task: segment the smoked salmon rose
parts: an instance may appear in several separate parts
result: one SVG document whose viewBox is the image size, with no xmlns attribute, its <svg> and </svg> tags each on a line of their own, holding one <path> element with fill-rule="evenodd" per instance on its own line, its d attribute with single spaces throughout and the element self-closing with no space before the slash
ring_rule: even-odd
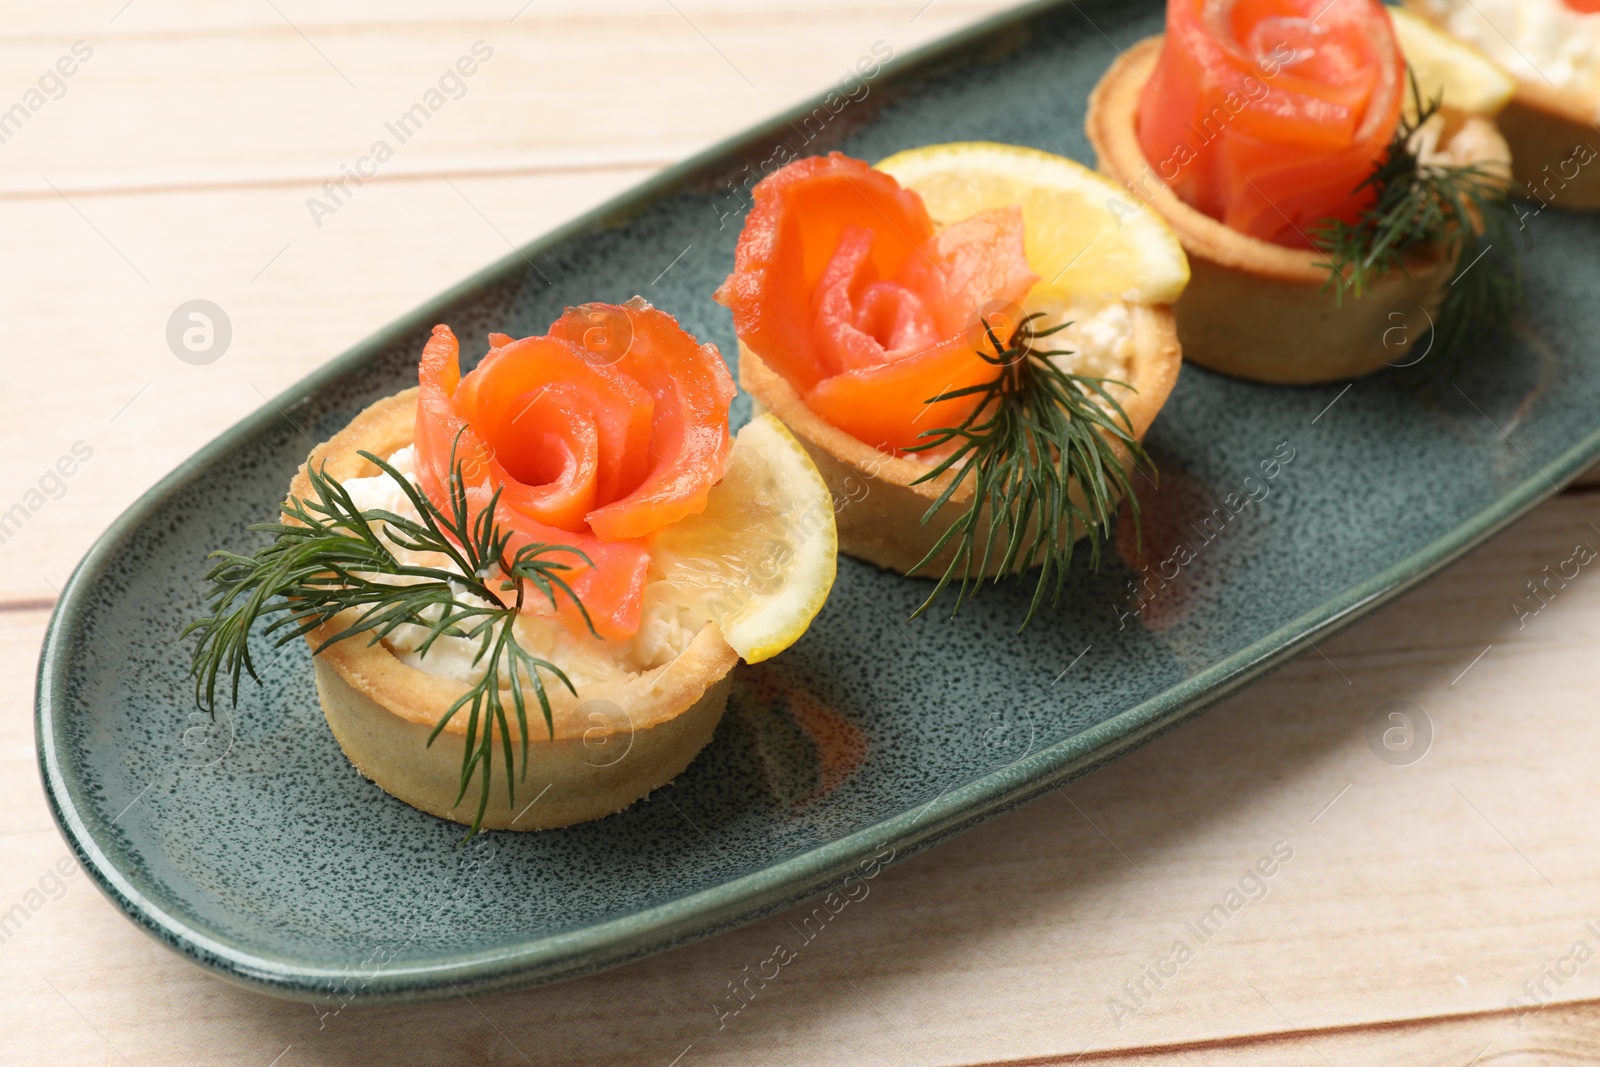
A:
<svg viewBox="0 0 1600 1067">
<path fill-rule="evenodd" d="M 461 376 L 458 341 L 448 326 L 436 326 L 421 358 L 415 434 L 418 484 L 437 507 L 447 506 L 452 456 L 461 464 L 468 502 L 476 514 L 499 492 L 496 521 L 513 533 L 508 554 L 529 543 L 564 544 L 583 552 L 590 563 L 579 563 L 568 581 L 600 637 L 625 639 L 637 632 L 650 557 L 648 535 L 705 509 L 709 490 L 724 476 L 731 441 L 726 414 L 735 386 L 715 346 L 696 343 L 671 317 L 636 298 L 623 305 L 589 304 L 567 309 L 545 335 L 519 339 L 493 333 L 490 351 L 470 374 Z M 582 613 L 564 596 L 559 607 L 569 625 L 584 627 Z"/>
<path fill-rule="evenodd" d="M 928 404 L 930 399 L 995 379 L 999 369 L 979 356 L 969 334 L 983 308 L 1019 304 L 1038 278 L 1028 268 L 1021 209 L 1015 206 L 981 213 L 937 231 L 919 195 L 861 161 L 836 153 L 792 162 L 754 186 L 754 203 L 737 247 L 734 271 L 716 295 L 732 312 L 738 337 L 801 394 L 807 406 L 826 422 L 875 448 L 895 453 L 913 447 L 922 432 L 959 423 L 977 402 L 969 396 Z"/>
<path fill-rule="evenodd" d="M 716 298 L 730 309 L 739 343 L 739 378 L 757 406 L 780 419 L 804 446 L 835 496 L 840 551 L 910 576 L 997 576 L 1037 569 L 1041 576 L 1063 573 L 1072 545 L 1111 511 L 1105 501 L 1121 494 L 1143 436 L 1173 387 L 1180 360 L 1169 306 L 1139 299 L 1150 280 L 1175 296 L 1188 277 L 1176 236 L 1154 219 L 1124 231 L 1105 225 L 1102 204 L 1122 190 L 1070 160 L 1021 146 L 982 142 L 911 148 L 872 165 L 836 153 L 794 161 L 756 185 L 731 272 Z M 1029 486 L 1049 486 L 1037 500 L 994 473 L 1045 469 Z M 1105 493 L 1089 504 L 1084 485 Z"/>
<path fill-rule="evenodd" d="M 1389 146 L 1399 122 L 1405 87 L 1405 64 L 1384 6 L 1377 0 L 1171 0 L 1165 44 L 1143 90 L 1138 109 L 1138 140 L 1159 175 L 1185 202 L 1239 232 L 1283 245 L 1308 247 L 1312 232 L 1332 219 L 1353 223 L 1373 202 L 1373 189 L 1361 187 Z"/>
<path fill-rule="evenodd" d="M 542 336 L 489 335 L 489 352 L 463 376 L 456 337 L 446 325 L 435 326 L 420 359 L 418 386 L 375 401 L 310 453 L 290 484 L 280 523 L 251 527 L 273 536 L 251 556 L 219 551 L 208 574 L 210 614 L 193 622 L 196 705 L 207 710 L 254 671 L 249 647 L 263 631 L 278 644 L 306 640 L 327 725 L 355 769 L 389 794 L 427 813 L 479 829 L 533 830 L 566 826 L 619 811 L 680 775 L 711 738 L 725 710 L 735 663 L 767 661 L 800 640 L 825 604 L 836 574 L 837 539 L 828 487 L 800 444 L 770 415 L 753 418 L 731 436 L 727 415 L 735 385 L 715 346 L 697 343 L 669 316 L 637 298 L 625 303 L 570 306 Z"/>
<path fill-rule="evenodd" d="M 1173 227 L 1189 257 L 1193 280 L 1175 306 L 1185 358 L 1216 371 L 1256 381 L 1298 385 L 1342 381 L 1431 358 L 1436 365 L 1505 335 L 1517 273 L 1488 260 L 1465 287 L 1451 286 L 1463 269 L 1494 248 L 1497 258 L 1514 254 L 1505 233 L 1510 150 L 1491 119 L 1419 98 L 1415 114 L 1404 113 L 1411 83 L 1392 17 L 1379 0 L 1167 0 L 1167 34 L 1135 43 L 1120 54 L 1090 96 L 1085 128 L 1103 170 Z"/>
</svg>

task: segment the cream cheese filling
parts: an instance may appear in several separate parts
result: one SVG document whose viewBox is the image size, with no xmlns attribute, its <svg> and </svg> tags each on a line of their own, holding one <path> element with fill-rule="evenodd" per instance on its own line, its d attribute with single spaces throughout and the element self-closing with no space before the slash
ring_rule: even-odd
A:
<svg viewBox="0 0 1600 1067">
<path fill-rule="evenodd" d="M 1054 299 L 1030 300 L 1024 310 L 1029 313 L 1040 312 L 1044 317 L 1035 321 L 1036 332 L 1064 324 L 1064 329 L 1038 341 L 1039 347 L 1051 350 L 1064 350 L 1070 354 L 1052 357 L 1052 362 L 1064 371 L 1077 375 L 1109 378 L 1127 382 L 1131 377 L 1135 352 L 1134 326 L 1131 306 L 1120 298 L 1105 296 L 1078 296 L 1068 300 Z"/>
<path fill-rule="evenodd" d="M 1559 0 L 1427 0 L 1429 8 L 1450 33 L 1483 51 L 1510 72 L 1527 81 L 1549 84 L 1559 89 L 1595 97 L 1600 103 L 1600 14 L 1577 13 Z"/>
<path fill-rule="evenodd" d="M 668 664 L 685 650 L 707 620 L 680 602 L 672 583 L 661 577 L 653 568 L 643 595 L 641 624 L 636 634 L 625 641 L 605 640 L 586 634 L 576 634 L 541 601 L 517 619 L 516 636 L 524 648 L 564 670 L 576 688 L 624 679 Z M 422 655 L 420 648 L 429 631 L 418 625 L 404 624 L 384 638 L 383 643 L 402 663 L 427 673 L 473 684 L 483 677 L 485 666 L 475 660 L 481 643 L 464 637 L 440 637 Z M 358 510 L 382 509 L 416 521 L 421 516 L 395 480 L 382 473 L 374 477 L 350 479 L 342 483 Z M 448 559 L 437 553 L 413 552 L 391 544 L 390 548 L 402 562 L 456 571 Z M 384 458 L 407 479 L 415 476 L 415 451 L 409 445 Z M 464 588 L 458 591 L 463 599 L 471 598 Z"/>
</svg>

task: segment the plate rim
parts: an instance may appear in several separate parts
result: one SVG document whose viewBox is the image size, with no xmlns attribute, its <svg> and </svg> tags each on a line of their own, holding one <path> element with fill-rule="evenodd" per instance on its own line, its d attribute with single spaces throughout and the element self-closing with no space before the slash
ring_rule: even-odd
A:
<svg viewBox="0 0 1600 1067">
<path fill-rule="evenodd" d="M 386 964 L 373 975 L 238 946 L 202 921 L 184 919 L 137 889 L 106 852 L 97 831 L 83 815 L 55 706 L 67 648 L 76 637 L 83 591 L 116 555 L 117 548 L 220 453 L 264 429 L 408 334 L 426 329 L 442 310 L 525 269 L 532 259 L 578 234 L 644 209 L 720 165 L 729 164 L 826 100 L 827 91 L 721 141 L 512 251 L 404 314 L 308 374 L 208 442 L 130 504 L 96 540 L 65 583 L 47 625 L 36 672 L 34 740 L 44 792 L 55 823 L 96 886 L 143 931 L 208 972 L 251 989 L 291 1000 L 326 1004 L 337 983 L 362 978 L 352 1003 L 393 1004 L 503 991 L 592 973 L 723 932 L 822 893 L 890 846 L 894 864 L 1116 759 L 1187 721 L 1452 564 L 1552 496 L 1600 457 L 1600 425 L 1541 469 L 1529 460 L 1534 472 L 1478 512 L 1400 560 L 1178 684 L 1090 728 L 936 796 L 924 805 L 714 886 L 579 928 L 408 965 Z M 1032 0 L 911 50 L 867 84 L 885 90 L 934 66 L 948 53 L 962 51 L 1055 9 L 1077 6 L 1070 0 Z"/>
</svg>

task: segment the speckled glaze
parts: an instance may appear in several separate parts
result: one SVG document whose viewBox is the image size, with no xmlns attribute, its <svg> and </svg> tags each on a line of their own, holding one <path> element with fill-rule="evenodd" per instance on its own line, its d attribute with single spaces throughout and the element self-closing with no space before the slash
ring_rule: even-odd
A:
<svg viewBox="0 0 1600 1067">
<path fill-rule="evenodd" d="M 193 710 L 180 630 L 201 611 L 206 551 L 254 546 L 245 524 L 267 519 L 304 454 L 374 399 L 410 385 L 429 326 L 445 320 L 464 338 L 542 331 L 565 304 L 643 295 L 734 356 L 731 321 L 710 295 L 728 271 L 745 203 L 731 192 L 785 140 L 802 153 L 835 148 L 870 159 L 928 142 L 981 138 L 1030 145 L 1094 163 L 1082 133 L 1085 96 L 1116 53 L 1101 31 L 1122 47 L 1161 29 L 1161 4 L 1080 1 L 1027 8 L 888 66 L 883 77 L 805 144 L 800 111 L 672 171 L 492 267 L 346 354 L 208 446 L 139 501 L 89 553 L 63 594 L 40 659 L 36 720 L 42 775 L 58 824 L 100 886 L 139 926 L 215 973 L 267 992 L 340 1006 L 494 990 L 577 975 L 708 935 L 834 886 L 876 856 L 901 858 L 1111 760 L 1181 722 L 1446 564 L 1554 491 L 1600 454 L 1600 305 L 1594 299 L 1600 219 L 1548 215 L 1529 228 L 1527 313 L 1514 350 L 1470 366 L 1430 399 L 1385 375 L 1342 388 L 1269 388 L 1187 369 L 1147 442 L 1164 480 L 1146 499 L 1142 558 L 1126 521 L 1104 569 L 1074 573 L 1064 603 L 1016 636 L 1028 591 L 1017 584 L 987 590 L 959 616 L 905 621 L 930 586 L 843 559 L 832 598 L 804 640 L 774 662 L 737 669 L 730 710 L 711 744 L 677 782 L 614 818 L 544 834 L 491 834 L 462 849 L 459 830 L 390 798 L 351 769 L 324 725 L 303 644 L 261 653 L 266 678 L 214 725 Z M 1187 556 L 1168 581 L 1131 598 L 1129 583 Z M 1228 512 L 1254 484 L 1270 495 Z M 1260 465 L 1293 451 L 1266 481 Z M 1194 524 L 1221 507 L 1206 534 Z"/>
</svg>

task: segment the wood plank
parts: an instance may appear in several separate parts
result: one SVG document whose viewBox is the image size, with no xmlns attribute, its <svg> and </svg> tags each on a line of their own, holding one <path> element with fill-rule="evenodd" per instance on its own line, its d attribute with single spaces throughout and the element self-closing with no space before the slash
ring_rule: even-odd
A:
<svg viewBox="0 0 1600 1067">
<path fill-rule="evenodd" d="M 743 21 L 774 25 L 791 19 L 829 20 L 873 10 L 903 22 L 919 22 L 939 11 L 950 18 L 1007 6 L 983 0 L 805 0 L 674 0 L 670 6 L 656 0 L 460 0 L 447 6 L 431 0 L 394 0 L 379 7 L 357 0 L 277 0 L 269 6 L 247 0 L 135 0 L 63 0 L 57 3 L 19 8 L 0 30 L 0 41 L 49 36 L 81 36 L 91 32 L 107 38 L 137 38 L 266 30 L 290 33 L 344 26 L 377 27 L 411 23 L 480 22 L 486 25 L 586 22 L 608 26 L 608 36 L 620 36 L 671 18 L 716 23 Z"/>
<path fill-rule="evenodd" d="M 698 1064 L 1071 1062 L 1086 1047 L 1122 1063 L 1235 1063 L 1468 1063 L 1449 1050 L 1494 1038 L 1496 1048 L 1577 1047 L 1597 1027 L 1595 1008 L 1545 1010 L 1518 1031 L 1506 1003 L 1543 979 L 1556 1004 L 1600 999 L 1600 965 L 1581 966 L 1557 987 L 1544 978 L 1582 941 L 1595 951 L 1600 858 L 1586 843 L 1600 785 L 1578 754 L 1600 746 L 1590 695 L 1600 683 L 1600 585 L 1585 572 L 1521 630 L 1510 606 L 1527 580 L 1593 534 L 1597 498 L 1582 494 L 1556 500 L 1442 576 L 1309 655 L 1191 724 L 1100 773 L 888 871 L 736 1015 L 726 1015 L 728 987 L 794 935 L 798 911 L 604 975 L 502 997 L 328 1017 L 225 987 L 151 945 L 80 881 L 33 918 L 0 958 L 0 989 L 46 1025 L 0 1035 L 0 1060 L 107 1056 L 38 978 L 43 975 L 130 1062 L 266 1062 L 292 1044 L 281 1065 L 401 1059 L 443 1063 L 521 1062 L 517 1048 L 545 1063 L 643 1062 Z M 28 769 L 7 763 L 0 786 L 24 811 L 0 838 L 0 909 L 21 896 L 61 853 Z M 1436 728 L 1431 751 L 1412 767 L 1381 763 L 1365 739 L 1372 710 L 1395 698 L 1420 704 Z M 1200 945 L 1189 929 L 1281 841 L 1292 855 Z M 0 662 L 26 661 L 43 619 L 34 614 L 0 629 Z M 1154 989 L 1148 976 L 1180 938 L 1195 942 L 1193 957 Z M 17 669 L 2 678 L 8 722 L 24 717 L 28 678 Z M 1125 1015 L 1110 998 L 1141 1004 Z"/>
<path fill-rule="evenodd" d="M 34 742 L 32 704 L 34 673 L 48 612 L 36 609 L 20 611 L 0 611 L 0 798 L 0 840 L 14 834 L 54 834 L 54 825 L 46 809 L 40 790 Z M 9 879 L 0 879 L 0 893 L 9 887 Z"/>
<path fill-rule="evenodd" d="M 1501 1011 L 1443 1019 L 1281 1034 L 1248 1035 L 1233 1039 L 1118 1053 L 1010 1061 L 1005 1067 L 1069 1067 L 1080 1063 L 1088 1067 L 1205 1067 L 1225 1061 L 1230 1067 L 1326 1067 L 1330 1064 L 1356 1063 L 1373 1067 L 1415 1067 L 1419 1064 L 1447 1064 L 1457 1067 L 1494 1064 L 1528 1067 L 1550 1064 L 1592 1064 L 1595 1048 L 1600 1046 L 1600 1004 L 1589 1002 L 1526 1012 Z"/>
<path fill-rule="evenodd" d="M 51 195 L 51 184 L 68 190 L 170 182 L 177 176 L 223 184 L 293 176 L 319 184 L 355 167 L 383 140 L 395 158 L 361 165 L 368 172 L 438 169 L 455 156 L 569 159 L 671 161 L 835 85 L 863 59 L 903 53 L 1003 5 L 934 6 L 912 23 L 906 5 L 850 8 L 820 19 L 812 12 L 680 14 L 664 2 L 628 20 L 628 33 L 594 17 L 384 24 L 337 23 L 315 30 L 315 42 L 283 23 L 203 33 L 157 34 L 126 42 L 84 39 L 91 56 L 5 143 L 9 190 Z M 67 50 L 67 39 L 0 40 L 0 85 L 13 85 L 16 99 Z M 145 1 L 129 9 L 129 21 L 158 8 Z M 418 104 L 425 108 L 409 127 L 401 117 Z M 474 72 L 466 78 L 450 72 L 459 61 Z"/>
<path fill-rule="evenodd" d="M 607 171 L 524 179 L 484 179 L 373 187 L 317 231 L 304 218 L 305 189 L 223 190 L 182 196 L 107 198 L 72 206 L 57 200 L 0 205 L 0 222 L 17 248 L 33 249 L 27 271 L 14 264 L 12 276 L 27 282 L 0 289 L 0 312 L 13 326 L 13 344 L 38 356 L 13 362 L 9 385 L 30 401 L 0 428 L 0 443 L 9 458 L 0 490 L 0 512 L 19 502 L 38 505 L 18 532 L 4 540 L 0 600 L 53 595 L 100 531 L 139 494 L 208 440 L 356 341 L 510 249 L 638 180 L 643 172 Z M 177 304 L 202 296 L 222 306 L 232 321 L 232 345 L 218 362 L 196 367 L 179 361 L 165 344 L 165 322 Z M 76 445 L 93 453 L 61 487 L 49 470 Z M 91 294 L 94 312 L 84 314 L 85 294 Z"/>
</svg>

